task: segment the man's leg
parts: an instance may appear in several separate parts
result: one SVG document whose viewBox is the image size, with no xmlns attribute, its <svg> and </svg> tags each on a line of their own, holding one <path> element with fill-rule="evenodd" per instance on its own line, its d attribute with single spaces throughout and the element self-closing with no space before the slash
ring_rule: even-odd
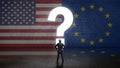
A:
<svg viewBox="0 0 120 68">
<path fill-rule="evenodd" d="M 62 63 L 64 63 L 64 59 L 63 52 L 61 52 L 61 55 Z"/>
<path fill-rule="evenodd" d="M 57 52 L 57 64 L 59 61 L 59 52 Z"/>
</svg>

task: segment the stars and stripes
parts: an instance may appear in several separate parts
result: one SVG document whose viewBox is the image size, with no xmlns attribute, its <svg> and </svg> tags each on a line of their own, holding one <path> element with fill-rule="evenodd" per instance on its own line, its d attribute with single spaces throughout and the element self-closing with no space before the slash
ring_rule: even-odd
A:
<svg viewBox="0 0 120 68">
<path fill-rule="evenodd" d="M 0 6 L 2 10 L 0 16 L 1 14 L 0 31 L 0 47 L 4 47 L 9 48 L 13 47 L 15 48 L 21 48 L 22 51 L 22 47 L 25 51 L 25 48 L 36 47 L 40 48 L 39 50 L 46 48 L 51 48 L 51 51 L 55 50 L 54 49 L 56 34 L 56 29 L 61 23 L 61 16 L 58 16 L 56 20 L 56 22 L 51 22 L 47 20 L 49 14 L 52 9 L 58 6 L 61 6 L 61 0 L 29 0 L 2 0 Z M 43 51 L 46 51 L 50 49 L 47 49 Z M 18 49 L 14 49 L 16 50 Z"/>
</svg>

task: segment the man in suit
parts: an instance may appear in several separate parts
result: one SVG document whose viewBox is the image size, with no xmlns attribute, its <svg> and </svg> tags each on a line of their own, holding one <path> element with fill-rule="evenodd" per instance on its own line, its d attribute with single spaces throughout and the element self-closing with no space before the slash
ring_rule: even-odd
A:
<svg viewBox="0 0 120 68">
<path fill-rule="evenodd" d="M 59 61 L 59 57 L 61 54 L 62 64 L 64 63 L 64 59 L 63 54 L 64 44 L 60 42 L 62 41 L 60 40 L 59 40 L 59 44 L 58 42 L 55 47 L 57 50 L 57 64 Z"/>
</svg>

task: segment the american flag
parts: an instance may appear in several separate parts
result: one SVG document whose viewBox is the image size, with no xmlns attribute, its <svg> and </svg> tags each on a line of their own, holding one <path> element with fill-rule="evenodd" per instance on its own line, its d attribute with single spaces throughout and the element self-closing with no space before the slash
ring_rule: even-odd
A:
<svg viewBox="0 0 120 68">
<path fill-rule="evenodd" d="M 1 21 L 0 26 L 0 49 L 6 51 L 10 51 L 6 54 L 10 53 L 11 50 L 13 55 L 15 49 L 15 51 L 26 51 L 28 47 L 29 52 L 30 51 L 35 49 L 33 48 L 36 48 L 35 51 L 38 50 L 42 50 L 46 51 L 48 50 L 52 51 L 53 49 L 51 48 L 54 48 L 56 35 L 56 28 L 60 25 L 61 19 L 61 18 L 59 15 L 56 19 L 56 22 L 51 22 L 47 20 L 49 14 L 52 9 L 58 6 L 61 6 L 61 0 L 28 0 L 2 0 L 0 6 L 2 10 L 0 10 L 1 19 L 0 20 Z M 21 52 L 17 53 L 22 55 L 22 53 Z M 44 50 L 44 48 L 47 48 L 47 50 Z M 26 53 L 24 52 L 24 54 L 27 54 L 27 51 Z M 4 52 L 0 53 L 0 54 L 4 54 L 2 53 Z M 49 54 L 48 52 L 45 54 Z M 29 54 L 32 53 L 31 51 Z M 42 54 L 44 53 L 43 51 Z M 34 54 L 36 55 L 35 52 Z"/>
</svg>

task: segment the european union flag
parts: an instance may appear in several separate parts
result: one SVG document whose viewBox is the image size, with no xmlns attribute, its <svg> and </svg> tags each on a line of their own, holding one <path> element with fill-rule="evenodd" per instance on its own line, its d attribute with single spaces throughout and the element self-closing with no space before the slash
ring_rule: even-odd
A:
<svg viewBox="0 0 120 68">
<path fill-rule="evenodd" d="M 71 47 L 119 47 L 120 45 L 120 22 L 119 24 L 120 18 L 119 20 L 120 16 L 120 0 L 74 0 L 76 1 L 72 0 L 63 0 L 63 6 L 68 7 L 72 12 L 74 16 L 74 21 L 71 27 L 65 32 L 66 46 Z"/>
</svg>

